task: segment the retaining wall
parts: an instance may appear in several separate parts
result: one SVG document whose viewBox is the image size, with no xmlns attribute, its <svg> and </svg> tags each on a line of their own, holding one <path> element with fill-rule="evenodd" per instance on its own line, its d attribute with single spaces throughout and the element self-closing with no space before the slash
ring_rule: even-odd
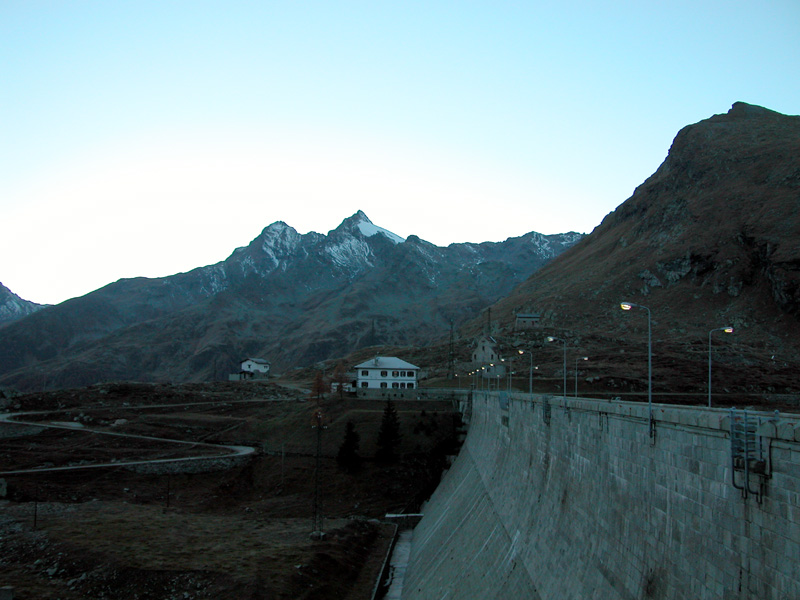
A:
<svg viewBox="0 0 800 600">
<path fill-rule="evenodd" d="M 653 405 L 654 438 L 650 436 L 647 404 L 537 396 L 476 393 L 472 403 L 470 429 L 460 454 L 423 511 L 424 517 L 415 529 L 403 593 L 403 599 L 456 598 L 460 599 L 521 598 L 548 600 L 583 599 L 800 599 L 800 426 L 793 416 L 749 413 L 750 423 L 756 418 L 748 460 L 732 460 L 742 447 L 732 449 L 730 410 Z"/>
</svg>

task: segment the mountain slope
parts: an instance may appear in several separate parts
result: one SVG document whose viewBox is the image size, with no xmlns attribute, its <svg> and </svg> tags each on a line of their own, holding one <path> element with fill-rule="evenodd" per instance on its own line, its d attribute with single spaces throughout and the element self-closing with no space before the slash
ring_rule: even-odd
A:
<svg viewBox="0 0 800 600">
<path fill-rule="evenodd" d="M 122 280 L 85 296 L 39 312 L 0 331 L 0 381 L 25 389 L 79 385 L 112 379 L 166 380 L 200 380 L 218 378 L 238 369 L 238 361 L 247 354 L 267 357 L 278 371 L 342 355 L 362 346 L 385 343 L 425 344 L 448 331 L 451 321 L 457 326 L 503 295 L 582 236 L 574 233 L 548 236 L 532 233 L 500 243 L 454 244 L 443 249 L 413 236 L 405 240 L 371 223 L 361 210 L 325 236 L 314 232 L 302 235 L 283 222 L 273 223 L 246 247 L 239 248 L 224 262 L 165 278 Z"/>
<path fill-rule="evenodd" d="M 662 388 L 705 388 L 708 338 L 712 329 L 728 324 L 737 327 L 734 335 L 714 334 L 716 368 L 725 387 L 800 390 L 795 372 L 800 362 L 800 314 L 800 116 L 787 116 L 759 107 L 736 102 L 727 114 L 717 115 L 680 130 L 663 165 L 589 235 L 531 277 L 491 309 L 500 329 L 513 340 L 513 314 L 520 310 L 542 312 L 545 329 L 567 339 L 570 354 L 592 354 L 591 373 L 615 380 L 646 377 L 647 311 L 621 311 L 618 304 L 625 299 L 648 307 L 652 320 L 654 378 Z M 558 369 L 561 354 L 541 343 L 543 332 L 536 337 L 515 336 L 519 344 L 537 343 L 537 357 Z M 483 324 L 477 319 L 465 331 L 476 333 Z"/>
<path fill-rule="evenodd" d="M 15 294 L 0 282 L 0 325 L 14 321 L 43 308 L 43 306 L 23 299 Z"/>
</svg>

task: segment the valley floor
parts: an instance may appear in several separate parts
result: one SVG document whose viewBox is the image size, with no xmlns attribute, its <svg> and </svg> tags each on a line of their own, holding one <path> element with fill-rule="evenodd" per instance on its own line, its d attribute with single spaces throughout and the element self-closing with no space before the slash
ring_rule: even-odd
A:
<svg viewBox="0 0 800 600">
<path fill-rule="evenodd" d="M 119 384 L 15 399 L 11 410 L 58 410 L 39 419 L 83 423 L 87 427 L 177 439 L 257 446 L 258 452 L 243 465 L 204 473 L 139 472 L 123 467 L 0 476 L 8 488 L 0 506 L 0 586 L 13 585 L 16 600 L 40 598 L 177 598 L 253 599 L 270 598 L 370 598 L 395 528 L 381 521 L 386 513 L 414 510 L 436 485 L 455 429 L 449 403 L 397 404 L 401 426 L 403 459 L 383 467 L 368 459 L 354 475 L 341 470 L 334 459 L 349 420 L 361 437 L 361 455 L 372 457 L 384 403 L 331 398 L 318 405 L 299 392 L 264 384 L 222 384 L 171 386 Z M 77 430 L 42 430 L 0 440 L 0 470 L 184 455 L 189 450 L 112 438 Z M 316 480 L 316 431 L 311 426 L 313 413 L 321 408 L 325 416 L 319 472 Z M 326 535 L 323 540 L 311 540 L 315 488 Z M 0 424 L 1 432 L 14 426 Z"/>
</svg>

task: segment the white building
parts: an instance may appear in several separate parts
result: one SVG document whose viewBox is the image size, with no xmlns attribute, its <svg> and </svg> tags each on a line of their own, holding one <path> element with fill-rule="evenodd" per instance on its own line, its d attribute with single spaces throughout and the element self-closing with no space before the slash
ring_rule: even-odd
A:
<svg viewBox="0 0 800 600">
<path fill-rule="evenodd" d="M 249 372 L 255 374 L 268 374 L 270 370 L 270 363 L 264 359 L 258 358 L 246 358 L 241 363 L 241 372 Z"/>
<path fill-rule="evenodd" d="M 229 381 L 239 381 L 253 379 L 267 379 L 270 371 L 270 363 L 264 359 L 258 358 L 246 358 L 241 361 L 240 366 L 240 372 L 229 375 Z"/>
<path fill-rule="evenodd" d="M 472 362 L 474 367 L 481 370 L 481 377 L 492 379 L 505 376 L 506 370 L 505 366 L 502 360 L 497 340 L 491 336 L 485 335 L 476 339 L 474 343 L 474 349 L 472 355 Z"/>
<path fill-rule="evenodd" d="M 417 389 L 419 367 L 395 357 L 376 357 L 356 366 L 357 384 L 357 389 Z"/>
</svg>

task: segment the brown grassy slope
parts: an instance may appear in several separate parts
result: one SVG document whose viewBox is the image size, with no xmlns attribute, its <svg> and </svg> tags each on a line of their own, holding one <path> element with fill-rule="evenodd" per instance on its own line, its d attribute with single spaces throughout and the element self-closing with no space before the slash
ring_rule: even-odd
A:
<svg viewBox="0 0 800 600">
<path fill-rule="evenodd" d="M 491 308 L 498 334 L 511 337 L 515 312 L 542 312 L 545 330 L 567 337 L 571 354 L 589 352 L 606 375 L 645 377 L 647 321 L 644 311 L 622 312 L 618 306 L 623 299 L 648 306 L 652 313 L 654 378 L 664 388 L 670 385 L 703 388 L 709 330 L 729 323 L 738 329 L 732 337 L 714 333 L 720 356 L 714 362 L 728 388 L 800 390 L 795 372 L 800 360 L 798 310 L 800 298 L 800 117 L 783 115 L 737 102 L 729 112 L 687 127 L 679 132 L 663 165 L 586 238 L 546 266 Z M 463 332 L 476 333 L 484 326 L 484 319 L 473 321 Z M 549 356 L 557 363 L 558 353 L 550 352 Z"/>
</svg>

